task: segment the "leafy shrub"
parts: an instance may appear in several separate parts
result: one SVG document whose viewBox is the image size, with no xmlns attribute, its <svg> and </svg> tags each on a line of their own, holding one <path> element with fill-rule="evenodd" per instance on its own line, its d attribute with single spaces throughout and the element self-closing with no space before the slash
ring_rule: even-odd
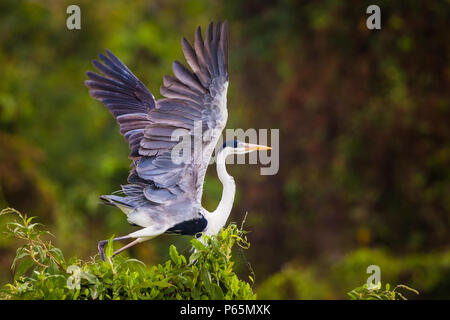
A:
<svg viewBox="0 0 450 320">
<path fill-rule="evenodd" d="M 425 299 L 436 298 L 447 299 L 448 295 L 450 267 L 450 251 L 412 254 L 401 256 L 395 256 L 384 250 L 378 249 L 361 248 L 350 252 L 337 261 L 328 262 L 321 265 L 306 266 L 293 263 L 267 278 L 257 289 L 258 297 L 264 299 L 344 299 L 349 297 L 344 293 L 349 291 L 360 299 L 373 298 L 388 298 L 402 299 L 402 293 L 410 287 L 420 290 L 420 298 Z M 381 282 L 389 287 L 383 290 L 379 289 L 370 291 L 365 285 L 350 291 L 359 284 L 366 282 L 369 275 L 366 268 L 370 265 L 378 265 L 381 270 Z M 389 284 L 406 284 L 410 286 L 399 285 L 390 290 Z M 418 298 L 413 294 L 403 294 L 403 297 Z"/>
<path fill-rule="evenodd" d="M 351 291 L 347 293 L 351 300 L 408 300 L 398 289 L 402 289 L 406 291 L 412 292 L 418 295 L 419 293 L 418 291 L 407 286 L 403 285 L 399 285 L 395 286 L 391 291 L 390 288 L 390 284 L 386 284 L 385 289 L 383 289 L 380 282 L 376 287 L 369 289 L 366 284 Z"/>
<path fill-rule="evenodd" d="M 450 251 L 432 251 L 428 253 L 413 253 L 400 256 L 395 255 L 385 250 L 377 249 L 361 248 L 346 255 L 331 268 L 329 281 L 334 285 L 336 291 L 343 292 L 347 291 L 354 287 L 358 283 L 365 283 L 369 274 L 366 273 L 366 268 L 370 265 L 378 265 L 381 270 L 381 281 L 386 284 L 403 283 L 420 291 L 420 298 L 425 299 L 433 298 L 448 299 L 448 289 L 450 285 L 449 271 L 450 269 Z M 412 294 L 411 298 L 416 297 Z"/>
<path fill-rule="evenodd" d="M 249 245 L 244 231 L 232 223 L 216 236 L 203 238 L 205 245 L 197 239 L 192 239 L 191 243 L 195 249 L 188 259 L 178 253 L 176 248 L 172 244 L 169 251 L 171 259 L 164 263 L 149 267 L 135 259 L 127 259 L 122 256 L 113 257 L 112 237 L 106 248 L 107 261 L 102 261 L 97 255 L 87 262 L 74 258 L 66 260 L 62 252 L 49 241 L 42 239 L 51 233 L 41 229 L 42 225 L 34 222 L 34 217 L 28 217 L 13 209 L 4 209 L 1 214 L 12 213 L 16 215 L 15 221 L 7 223 L 7 235 L 24 241 L 25 244 L 18 248 L 12 266 L 15 271 L 13 282 L 5 285 L 1 292 L 2 299 L 256 299 L 249 283 L 239 279 L 233 270 L 232 247 L 236 244 L 246 249 Z"/>
<path fill-rule="evenodd" d="M 288 267 L 272 276 L 261 285 L 258 289 L 258 297 L 262 299 L 336 299 L 342 297 L 336 294 L 338 289 L 330 287 L 330 278 L 324 279 L 311 268 Z M 405 292 L 409 291 L 419 295 L 418 291 L 405 285 L 397 285 L 391 290 L 388 282 L 383 290 L 380 282 L 377 286 L 369 289 L 367 283 L 347 293 L 347 296 L 352 300 L 406 300 Z"/>
</svg>

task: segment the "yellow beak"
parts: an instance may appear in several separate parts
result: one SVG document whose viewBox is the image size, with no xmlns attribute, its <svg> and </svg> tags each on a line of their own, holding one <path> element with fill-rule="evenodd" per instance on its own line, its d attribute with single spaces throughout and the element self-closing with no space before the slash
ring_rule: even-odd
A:
<svg viewBox="0 0 450 320">
<path fill-rule="evenodd" d="M 267 146 L 252 144 L 246 144 L 245 149 L 249 151 L 262 150 L 271 150 L 272 148 Z"/>
</svg>

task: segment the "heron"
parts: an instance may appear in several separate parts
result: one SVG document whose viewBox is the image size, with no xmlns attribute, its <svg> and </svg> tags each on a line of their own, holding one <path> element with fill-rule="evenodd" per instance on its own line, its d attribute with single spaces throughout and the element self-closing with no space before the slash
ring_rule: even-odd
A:
<svg viewBox="0 0 450 320">
<path fill-rule="evenodd" d="M 120 128 L 120 132 L 128 143 L 131 151 L 129 157 L 132 162 L 126 185 L 122 185 L 120 190 L 110 195 L 104 195 L 99 198 L 106 204 L 119 208 L 126 215 L 128 223 L 141 228 L 124 236 L 113 238 L 112 241 L 133 240 L 113 253 L 115 255 L 135 245 L 164 234 L 189 235 L 199 237 L 202 233 L 211 236 L 217 234 L 226 223 L 231 212 L 235 196 L 236 186 L 233 177 L 227 173 L 225 161 L 228 156 L 235 154 L 243 154 L 259 150 L 270 150 L 270 147 L 233 140 L 225 142 L 215 154 L 218 178 L 223 185 L 222 197 L 216 209 L 212 213 L 201 206 L 205 175 L 213 152 L 226 124 L 228 116 L 227 106 L 228 70 L 228 26 L 226 21 L 208 24 L 204 40 L 200 26 L 196 29 L 194 47 L 183 37 L 181 45 L 187 63 L 190 69 L 178 61 L 174 61 L 172 66 L 173 76 L 165 75 L 159 91 L 164 98 L 156 100 L 152 94 L 121 60 L 107 49 L 105 54 L 99 54 L 99 60 L 93 60 L 93 64 L 99 73 L 85 72 L 88 78 L 85 82 L 91 96 L 104 104 L 114 116 Z M 174 148 L 182 138 L 200 141 L 201 151 L 187 153 L 189 161 L 174 161 L 173 154 Z M 105 261 L 104 248 L 109 240 L 102 240 L 97 244 L 101 259 Z M 198 122 L 203 130 L 194 130 Z M 176 131 L 178 139 L 174 139 Z"/>
</svg>

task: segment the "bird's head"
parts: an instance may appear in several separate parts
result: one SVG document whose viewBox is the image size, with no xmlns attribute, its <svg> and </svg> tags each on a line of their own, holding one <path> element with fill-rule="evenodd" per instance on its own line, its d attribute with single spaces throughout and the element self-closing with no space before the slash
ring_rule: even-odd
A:
<svg viewBox="0 0 450 320">
<path fill-rule="evenodd" d="M 263 150 L 271 150 L 271 147 L 260 145 L 247 143 L 236 140 L 230 140 L 226 142 L 222 145 L 222 150 L 226 151 L 230 154 L 242 154 L 249 153 L 254 151 Z"/>
</svg>

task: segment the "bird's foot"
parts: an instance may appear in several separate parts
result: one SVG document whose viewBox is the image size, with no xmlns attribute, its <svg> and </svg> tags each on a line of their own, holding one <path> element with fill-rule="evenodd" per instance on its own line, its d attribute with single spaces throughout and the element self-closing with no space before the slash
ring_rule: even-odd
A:
<svg viewBox="0 0 450 320">
<path fill-rule="evenodd" d="M 98 245 L 98 249 L 102 260 L 105 261 L 104 248 L 105 246 L 108 242 L 108 240 L 103 240 L 99 241 Z"/>
</svg>

